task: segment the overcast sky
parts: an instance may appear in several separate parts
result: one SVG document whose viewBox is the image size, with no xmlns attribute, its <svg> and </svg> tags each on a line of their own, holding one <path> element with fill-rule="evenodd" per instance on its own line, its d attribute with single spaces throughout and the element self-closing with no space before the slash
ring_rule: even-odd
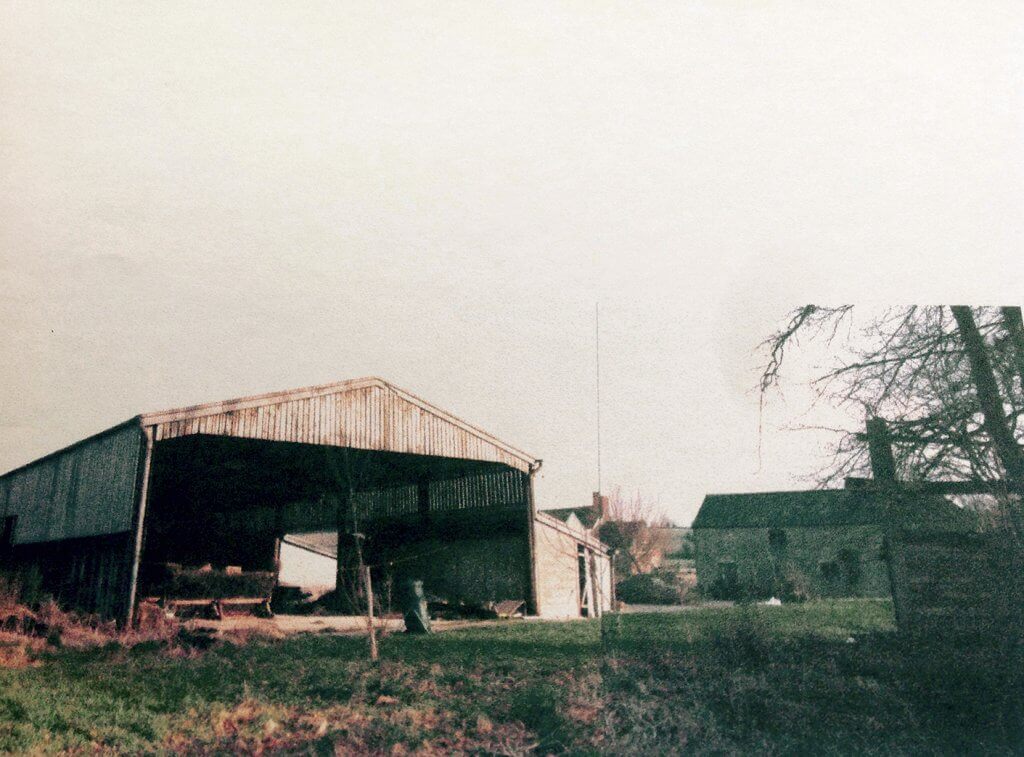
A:
<svg viewBox="0 0 1024 757">
<path fill-rule="evenodd" d="M 797 487 L 821 462 L 823 437 L 780 430 L 806 415 L 808 358 L 791 366 L 792 390 L 766 405 L 758 459 L 757 343 L 796 305 L 806 302 L 1017 302 L 1021 301 L 1024 165 L 1024 5 L 1018 2 L 819 2 L 511 3 L 55 3 L 3 2 L 0 45 L 0 471 L 144 411 L 368 375 L 381 375 L 545 460 L 538 491 L 541 506 L 585 505 L 596 482 L 594 306 L 601 302 L 602 477 L 606 489 L 616 484 L 658 500 L 679 523 L 689 523 L 705 493 Z"/>
</svg>

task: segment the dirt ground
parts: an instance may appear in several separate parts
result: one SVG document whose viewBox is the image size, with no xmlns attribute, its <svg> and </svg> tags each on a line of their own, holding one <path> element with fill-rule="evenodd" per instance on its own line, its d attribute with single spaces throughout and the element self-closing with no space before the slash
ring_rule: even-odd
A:
<svg viewBox="0 0 1024 757">
<path fill-rule="evenodd" d="M 726 608 L 735 605 L 730 601 L 722 601 L 714 600 L 712 601 L 706 601 L 699 604 L 677 605 L 623 605 L 621 612 L 625 614 L 675 613 L 677 613 L 709 608 Z"/>
<path fill-rule="evenodd" d="M 366 634 L 366 616 L 318 615 L 277 615 L 270 619 L 241 614 L 234 616 L 228 616 L 220 620 L 192 619 L 185 622 L 186 627 L 206 629 L 220 633 L 248 632 L 280 638 L 301 634 L 358 635 Z M 432 629 L 437 632 L 474 627 L 481 627 L 522 623 L 549 622 L 539 618 L 495 620 L 432 620 Z M 730 607 L 732 602 L 710 602 L 700 605 L 625 605 L 622 610 L 622 614 L 674 613 L 709 607 Z M 376 628 L 390 632 L 404 632 L 404 623 L 400 617 L 376 618 Z"/>
<path fill-rule="evenodd" d="M 273 637 L 284 637 L 303 634 L 356 635 L 366 634 L 367 620 L 365 616 L 297 615 L 277 615 L 272 618 L 260 618 L 248 615 L 226 616 L 222 620 L 192 619 L 185 622 L 186 627 L 194 629 L 206 629 L 220 633 L 235 632 L 250 632 Z M 506 620 L 434 620 L 431 625 L 434 631 L 439 632 L 470 627 L 479 627 L 491 625 L 522 623 L 521 619 Z M 404 623 L 401 618 L 377 618 L 375 624 L 378 629 L 390 632 L 404 632 Z"/>
</svg>

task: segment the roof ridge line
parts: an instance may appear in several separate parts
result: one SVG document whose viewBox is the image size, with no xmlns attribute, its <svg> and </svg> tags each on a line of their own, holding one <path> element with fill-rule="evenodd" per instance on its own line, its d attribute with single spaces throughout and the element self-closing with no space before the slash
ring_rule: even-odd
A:
<svg viewBox="0 0 1024 757">
<path fill-rule="evenodd" d="M 710 497 L 745 496 L 759 496 L 783 494 L 850 493 L 862 493 L 861 491 L 844 488 L 831 488 L 827 489 L 801 489 L 760 491 L 752 492 L 727 492 L 711 493 L 705 494 L 705 498 Z"/>
<path fill-rule="evenodd" d="M 237 409 L 244 409 L 249 405 L 276 404 L 294 399 L 304 399 L 329 393 L 342 388 L 358 388 L 362 386 L 370 386 L 376 383 L 387 385 L 386 381 L 374 376 L 357 378 L 284 390 L 279 390 L 216 401 L 182 406 L 139 414 L 144 426 L 165 421 L 158 420 L 164 416 L 186 415 L 191 418 L 212 415 Z M 267 400 L 277 400 L 274 402 L 264 402 Z"/>
<path fill-rule="evenodd" d="M 406 390 L 378 376 L 363 377 L 287 390 L 277 391 L 141 414 L 139 417 L 142 425 L 152 425 L 174 421 L 202 417 L 267 405 L 281 404 L 295 400 L 308 399 L 338 392 L 375 386 L 394 392 L 400 397 L 440 419 L 458 426 L 531 465 L 539 459 L 525 451 L 499 439 L 483 429 L 470 423 Z"/>
</svg>

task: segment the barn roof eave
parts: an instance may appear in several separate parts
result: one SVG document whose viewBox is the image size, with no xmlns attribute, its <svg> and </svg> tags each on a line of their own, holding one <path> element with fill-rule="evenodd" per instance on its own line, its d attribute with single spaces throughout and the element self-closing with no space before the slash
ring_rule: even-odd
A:
<svg viewBox="0 0 1024 757">
<path fill-rule="evenodd" d="M 540 459 L 497 438 L 480 428 L 379 377 L 365 377 L 288 390 L 260 394 L 239 398 L 146 413 L 139 416 L 139 422 L 145 426 L 150 426 L 287 402 L 342 392 L 353 391 L 374 386 L 393 392 L 406 401 L 433 415 L 462 429 L 501 449 L 509 455 L 518 459 L 532 469 L 539 465 Z"/>
</svg>

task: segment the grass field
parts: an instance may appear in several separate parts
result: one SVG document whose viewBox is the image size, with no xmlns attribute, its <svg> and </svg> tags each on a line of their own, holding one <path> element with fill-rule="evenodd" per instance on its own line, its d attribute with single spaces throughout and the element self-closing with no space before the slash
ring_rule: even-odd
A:
<svg viewBox="0 0 1024 757">
<path fill-rule="evenodd" d="M 889 602 L 847 601 L 788 606 L 702 609 L 676 614 L 622 616 L 619 632 L 602 640 L 597 622 L 550 623 L 514 622 L 423 637 L 389 636 L 382 641 L 380 663 L 368 663 L 362 638 L 314 636 L 216 646 L 205 652 L 166 648 L 155 644 L 48 653 L 37 666 L 0 671 L 0 750 L 18 752 L 103 749 L 128 752 L 280 751 L 306 753 L 638 753 L 1014 753 L 1015 723 L 1006 717 L 1005 682 L 992 683 L 969 669 L 903 654 L 894 633 Z"/>
</svg>

